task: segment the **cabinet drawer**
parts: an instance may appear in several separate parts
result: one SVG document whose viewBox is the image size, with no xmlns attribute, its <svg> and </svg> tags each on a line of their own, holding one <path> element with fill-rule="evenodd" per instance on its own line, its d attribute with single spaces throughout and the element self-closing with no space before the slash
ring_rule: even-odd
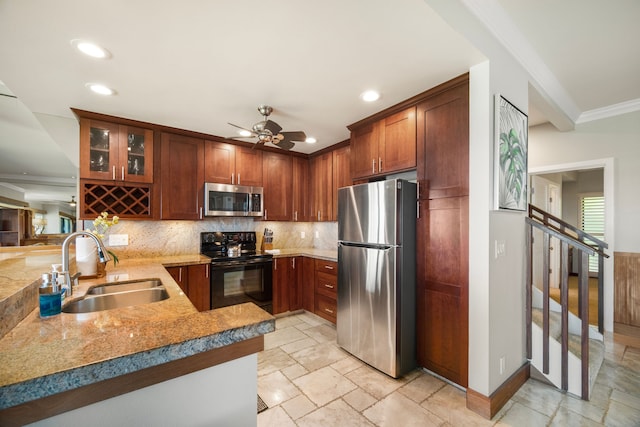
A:
<svg viewBox="0 0 640 427">
<path fill-rule="evenodd" d="M 336 323 L 337 305 L 336 300 L 319 294 L 316 295 L 315 308 L 315 314 L 316 314 L 332 322 L 332 323 Z"/>
<path fill-rule="evenodd" d="M 322 272 L 316 272 L 316 293 L 335 299 L 337 298 L 337 277 L 333 275 Z"/>
<path fill-rule="evenodd" d="M 337 276 L 337 264 L 336 262 L 318 259 L 315 259 L 315 268 L 317 272 L 323 272 Z"/>
</svg>

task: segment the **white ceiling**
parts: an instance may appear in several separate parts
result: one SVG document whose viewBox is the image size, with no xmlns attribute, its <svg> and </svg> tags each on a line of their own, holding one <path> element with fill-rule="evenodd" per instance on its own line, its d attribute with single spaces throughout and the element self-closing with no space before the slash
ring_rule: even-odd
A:
<svg viewBox="0 0 640 427">
<path fill-rule="evenodd" d="M 263 102 L 275 107 L 271 118 L 288 130 L 302 130 L 319 141 L 313 145 L 298 143 L 293 151 L 309 153 L 349 138 L 347 125 L 461 74 L 485 57 L 456 31 L 429 6 L 439 0 L 366 0 L 303 2 L 299 0 L 189 1 L 176 2 L 143 0 L 77 1 L 0 0 L 0 78 L 6 86 L 0 92 L 18 97 L 0 96 L 0 180 L 29 175 L 69 179 L 77 174 L 77 122 L 70 111 L 72 107 L 222 136 L 236 135 L 228 122 L 248 127 L 260 119 L 256 107 Z M 618 0 L 614 3 L 597 0 L 458 0 L 466 7 L 487 10 L 483 23 L 489 28 L 506 27 L 519 31 L 534 53 L 533 59 L 548 67 L 568 96 L 570 108 L 565 112 L 574 122 L 608 112 L 617 104 L 616 113 L 640 108 L 640 24 L 640 1 Z M 69 41 L 78 38 L 92 40 L 107 48 L 113 56 L 105 61 L 88 58 L 75 51 Z M 118 94 L 107 98 L 94 95 L 85 88 L 87 82 L 102 82 L 114 88 Z M 373 104 L 364 104 L 358 94 L 371 87 L 382 92 L 382 98 Z M 534 103 L 528 107 L 531 125 L 547 120 Z M 29 119 L 18 118 L 22 107 L 36 114 Z M 495 18 L 504 13 L 511 26 Z"/>
</svg>

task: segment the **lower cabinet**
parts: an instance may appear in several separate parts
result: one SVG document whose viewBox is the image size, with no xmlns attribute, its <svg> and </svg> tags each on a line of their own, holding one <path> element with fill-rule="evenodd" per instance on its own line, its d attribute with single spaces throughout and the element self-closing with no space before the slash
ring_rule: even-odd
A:
<svg viewBox="0 0 640 427">
<path fill-rule="evenodd" d="M 190 300 L 198 311 L 206 311 L 211 309 L 210 278 L 210 264 L 198 264 L 196 265 L 170 267 L 166 267 L 167 270 Z"/>
<path fill-rule="evenodd" d="M 295 257 L 282 257 L 274 258 L 273 263 L 273 314 L 275 314 L 302 309 L 303 305 L 302 285 L 304 264 L 302 256 Z"/>
<path fill-rule="evenodd" d="M 315 280 L 314 313 L 330 321 L 335 324 L 337 312 L 337 263 L 332 261 L 314 259 L 315 275 Z"/>
</svg>

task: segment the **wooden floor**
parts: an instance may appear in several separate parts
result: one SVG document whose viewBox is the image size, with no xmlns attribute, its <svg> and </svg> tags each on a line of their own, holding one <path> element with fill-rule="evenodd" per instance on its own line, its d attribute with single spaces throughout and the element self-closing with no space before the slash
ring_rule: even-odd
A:
<svg viewBox="0 0 640 427">
<path fill-rule="evenodd" d="M 589 324 L 598 326 L 598 301 L 597 278 L 589 278 Z M 579 317 L 578 308 L 578 276 L 569 276 L 569 311 Z M 560 288 L 550 288 L 550 294 L 551 298 L 560 303 Z"/>
</svg>

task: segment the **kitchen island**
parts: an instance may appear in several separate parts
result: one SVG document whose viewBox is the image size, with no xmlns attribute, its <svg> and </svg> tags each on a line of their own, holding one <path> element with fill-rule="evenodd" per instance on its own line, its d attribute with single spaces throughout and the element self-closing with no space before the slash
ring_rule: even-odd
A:
<svg viewBox="0 0 640 427">
<path fill-rule="evenodd" d="M 22 425 L 40 420 L 36 425 L 199 425 L 225 421 L 225 425 L 256 424 L 257 353 L 263 349 L 263 335 L 274 330 L 274 318 L 253 304 L 245 304 L 204 312 L 198 312 L 165 269 L 164 265 L 207 262 L 198 255 L 190 256 L 124 261 L 116 268 L 110 265 L 105 278 L 82 280 L 72 299 L 82 297 L 91 286 L 106 282 L 152 278 L 161 280 L 169 295 L 168 299 L 152 303 L 91 313 L 73 314 L 64 313 L 42 320 L 36 307 L 0 339 L 0 425 Z M 16 310 L 15 300 L 28 305 L 34 303 L 32 296 L 11 299 L 16 294 L 37 286 L 39 273 L 50 269 L 50 264 L 59 260 L 50 250 L 0 257 L 0 304 L 2 321 L 26 310 Z"/>
</svg>

